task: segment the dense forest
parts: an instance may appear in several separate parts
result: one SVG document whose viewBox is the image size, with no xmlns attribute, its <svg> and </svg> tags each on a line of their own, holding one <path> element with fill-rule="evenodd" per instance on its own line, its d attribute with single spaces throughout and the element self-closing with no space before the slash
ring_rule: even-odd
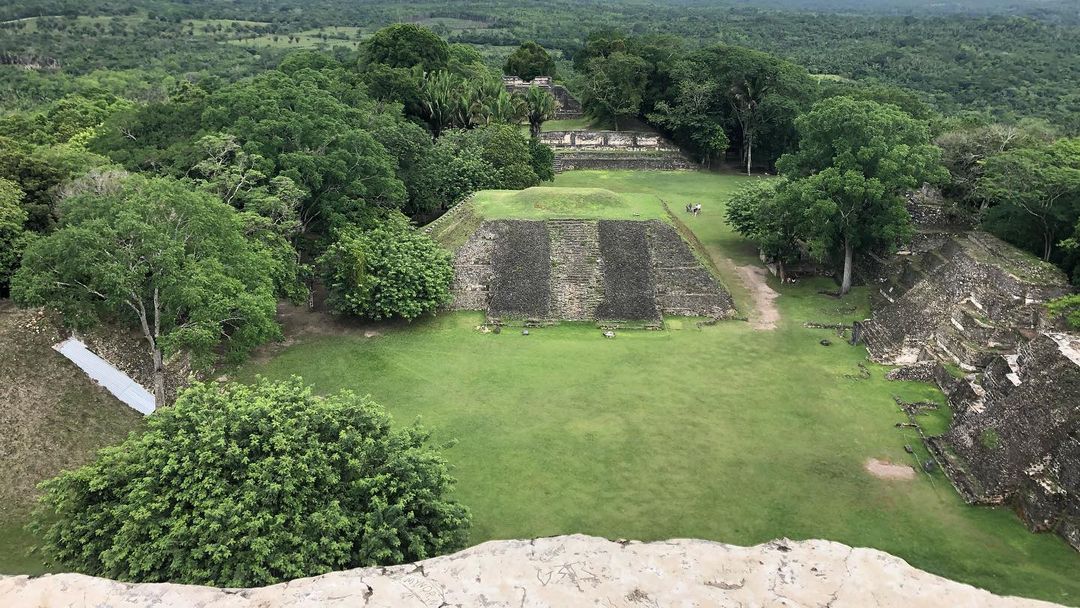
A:
<svg viewBox="0 0 1080 608">
<path fill-rule="evenodd" d="M 1011 3 L 955 2 L 952 12 L 941 4 L 932 12 L 908 2 L 906 14 L 878 14 L 871 9 L 884 3 L 857 3 L 862 10 L 844 14 L 781 9 L 784 3 L 763 9 L 740 3 L 600 3 L 565 0 L 544 0 L 523 5 L 505 0 L 463 4 L 319 0 L 299 6 L 288 0 L 172 3 L 159 0 L 72 2 L 22 0 L 0 6 L 0 61 L 42 67 L 28 71 L 6 71 L 0 81 L 0 99 L 6 107 L 26 107 L 33 102 L 54 99 L 71 90 L 101 85 L 122 90 L 128 97 L 161 94 L 152 84 L 198 73 L 233 79 L 266 68 L 288 49 L 319 48 L 355 52 L 362 40 L 378 28 L 393 22 L 417 22 L 452 41 L 477 45 L 492 66 L 519 43 L 533 39 L 568 63 L 591 31 L 614 28 L 636 35 L 668 35 L 693 48 L 721 42 L 766 51 L 804 66 L 819 78 L 871 80 L 911 88 L 941 112 L 975 111 L 1006 120 L 1027 116 L 1046 118 L 1070 133 L 1080 129 L 1080 56 L 1074 51 L 1080 30 L 1075 2 Z M 814 9 L 814 2 L 791 1 L 794 9 Z M 69 82 L 50 70 L 57 68 L 77 80 Z M 894 13 L 906 5 L 887 3 Z"/>
</svg>

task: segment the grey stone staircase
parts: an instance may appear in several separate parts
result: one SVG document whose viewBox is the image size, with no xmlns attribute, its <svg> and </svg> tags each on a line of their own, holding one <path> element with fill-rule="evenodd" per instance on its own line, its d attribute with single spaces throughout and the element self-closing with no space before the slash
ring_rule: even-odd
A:
<svg viewBox="0 0 1080 608">
<path fill-rule="evenodd" d="M 551 274 L 552 306 L 556 318 L 570 320 L 590 320 L 595 318 L 597 308 L 602 298 L 603 277 L 600 265 L 598 226 L 596 222 L 564 219 L 547 221 L 551 244 L 551 256 L 552 270 Z"/>
</svg>

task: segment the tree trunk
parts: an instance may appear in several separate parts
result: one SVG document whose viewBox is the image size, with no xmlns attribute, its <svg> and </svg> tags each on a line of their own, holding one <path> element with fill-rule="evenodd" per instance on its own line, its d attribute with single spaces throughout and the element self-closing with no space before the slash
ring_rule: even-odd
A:
<svg viewBox="0 0 1080 608">
<path fill-rule="evenodd" d="M 752 144 L 753 138 L 751 134 L 746 137 L 746 171 L 748 176 L 751 175 L 752 153 Z"/>
<path fill-rule="evenodd" d="M 154 385 L 155 407 L 162 407 L 165 403 L 165 369 L 163 363 L 163 357 L 161 349 L 155 346 L 152 350 L 154 368 L 153 377 Z"/>
<path fill-rule="evenodd" d="M 777 259 L 778 270 L 778 274 L 781 284 L 784 284 L 786 280 L 785 270 L 783 261 L 781 259 Z"/>
<path fill-rule="evenodd" d="M 541 127 L 542 123 L 534 122 L 530 122 L 530 136 L 535 139 L 535 138 L 539 137 L 541 131 Z"/>
<path fill-rule="evenodd" d="M 840 292 L 841 296 L 845 295 L 850 291 L 852 278 L 853 253 L 850 238 L 845 237 L 844 246 L 844 263 L 843 274 Z"/>
</svg>

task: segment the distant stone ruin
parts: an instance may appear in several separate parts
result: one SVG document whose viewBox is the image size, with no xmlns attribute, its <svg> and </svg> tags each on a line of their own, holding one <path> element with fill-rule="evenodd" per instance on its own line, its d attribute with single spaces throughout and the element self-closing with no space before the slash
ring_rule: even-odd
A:
<svg viewBox="0 0 1080 608">
<path fill-rule="evenodd" d="M 532 86 L 536 86 L 552 93 L 558 103 L 555 119 L 571 119 L 583 117 L 583 111 L 580 103 L 564 86 L 553 83 L 550 77 L 544 76 L 537 77 L 531 81 L 527 81 L 515 76 L 503 76 L 504 87 L 511 93 L 524 93 Z"/>
<path fill-rule="evenodd" d="M 873 360 L 908 367 L 890 374 L 893 378 L 935 381 L 947 395 L 954 414 L 950 430 L 942 436 L 927 439 L 928 446 L 966 501 L 981 504 L 1008 504 L 1017 510 L 1032 531 L 1056 531 L 1080 551 L 1080 337 L 1055 331 L 1045 313 L 1045 302 L 1069 292 L 1068 282 L 1061 271 L 988 234 L 942 226 L 948 215 L 932 208 L 913 215 L 924 227 L 908 251 L 870 265 L 873 286 L 873 317 L 862 325 L 862 337 Z"/>
<path fill-rule="evenodd" d="M 560 320 L 596 320 L 606 324 L 660 326 L 664 315 L 697 316 L 719 318 L 729 316 L 735 310 L 730 297 L 673 227 L 659 220 L 644 221 L 559 219 L 544 221 L 508 220 L 484 221 L 457 251 L 455 258 L 454 309 L 484 310 L 493 321 L 512 319 L 536 322 Z"/>
<path fill-rule="evenodd" d="M 552 148 L 555 154 L 554 167 L 557 172 L 576 169 L 678 170 L 694 168 L 695 164 L 683 155 L 679 148 L 654 132 L 642 131 L 570 130 L 545 132 L 540 135 L 541 141 Z"/>
</svg>

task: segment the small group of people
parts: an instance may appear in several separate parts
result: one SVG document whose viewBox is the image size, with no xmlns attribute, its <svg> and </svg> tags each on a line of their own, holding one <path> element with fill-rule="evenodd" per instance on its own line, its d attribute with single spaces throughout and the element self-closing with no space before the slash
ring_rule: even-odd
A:
<svg viewBox="0 0 1080 608">
<path fill-rule="evenodd" d="M 692 204 L 688 203 L 686 206 L 686 212 L 695 215 L 699 215 L 702 209 L 702 205 L 700 203 L 696 204 Z"/>
</svg>

